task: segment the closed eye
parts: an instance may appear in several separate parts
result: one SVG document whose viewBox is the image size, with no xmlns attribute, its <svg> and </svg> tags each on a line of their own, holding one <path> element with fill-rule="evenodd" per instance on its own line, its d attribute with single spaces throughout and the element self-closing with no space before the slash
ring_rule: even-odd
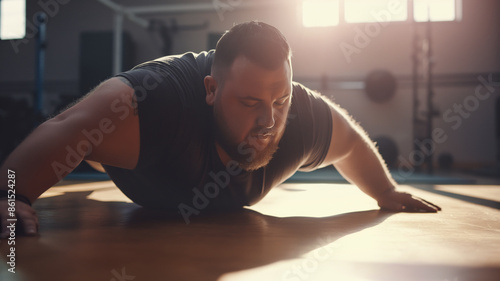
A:
<svg viewBox="0 0 500 281">
<path fill-rule="evenodd" d="M 240 103 L 246 107 L 252 108 L 257 106 L 258 104 L 258 102 L 251 102 L 243 101 Z"/>
<path fill-rule="evenodd" d="M 288 100 L 290 96 L 285 96 L 287 97 L 284 97 L 279 100 L 275 102 L 276 104 L 282 106 L 280 105 L 285 105 Z"/>
</svg>

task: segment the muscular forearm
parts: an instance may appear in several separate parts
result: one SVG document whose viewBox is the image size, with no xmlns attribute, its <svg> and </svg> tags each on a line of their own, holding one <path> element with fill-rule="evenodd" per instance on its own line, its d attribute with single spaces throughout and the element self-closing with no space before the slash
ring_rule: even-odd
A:
<svg viewBox="0 0 500 281">
<path fill-rule="evenodd" d="M 396 184 L 392 178 L 384 162 L 373 143 L 366 137 L 365 138 L 358 134 L 350 152 L 340 160 L 334 164 L 337 169 L 348 181 L 357 186 L 364 192 L 375 199 L 380 195 L 386 191 L 394 188 Z"/>
<path fill-rule="evenodd" d="M 63 136 L 74 132 L 61 132 L 58 128 L 58 121 L 48 121 L 37 128 L 10 154 L 0 169 L 0 189 L 7 190 L 7 178 L 9 169 L 15 172 L 15 187 L 16 193 L 25 196 L 32 202 L 42 194 L 42 193 L 55 184 L 76 167 L 83 160 L 83 154 L 79 155 L 76 148 L 76 143 Z"/>
</svg>

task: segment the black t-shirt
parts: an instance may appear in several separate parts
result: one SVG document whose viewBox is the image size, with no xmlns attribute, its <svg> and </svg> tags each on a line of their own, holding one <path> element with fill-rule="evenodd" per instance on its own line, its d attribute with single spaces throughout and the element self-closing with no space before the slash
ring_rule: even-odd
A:
<svg viewBox="0 0 500 281">
<path fill-rule="evenodd" d="M 298 170 L 313 170 L 322 164 L 328 151 L 332 129 L 332 123 L 330 109 L 324 97 L 294 82 L 292 100 L 285 132 L 279 144 L 279 148 L 268 165 L 253 172 L 242 171 L 233 160 L 226 166 L 222 163 L 215 148 L 212 107 L 208 106 L 205 101 L 204 77 L 209 75 L 214 51 L 196 53 L 187 53 L 177 56 L 169 56 L 141 64 L 131 70 L 117 75 L 128 79 L 133 86 L 138 103 L 140 134 L 140 153 L 138 163 L 135 169 L 131 170 L 108 166 L 104 166 L 110 177 L 126 196 L 138 204 L 149 207 L 188 210 L 195 214 L 202 209 L 229 209 L 254 204 L 265 196 L 271 188 L 278 185 L 294 174 Z"/>
</svg>

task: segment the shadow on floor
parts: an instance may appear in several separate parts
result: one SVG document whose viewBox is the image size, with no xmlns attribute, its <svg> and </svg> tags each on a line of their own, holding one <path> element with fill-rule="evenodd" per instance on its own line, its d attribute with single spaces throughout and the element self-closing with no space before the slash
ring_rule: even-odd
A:
<svg viewBox="0 0 500 281">
<path fill-rule="evenodd" d="M 433 193 L 453 198 L 461 200 L 467 202 L 496 209 L 500 210 L 500 202 L 493 200 L 486 199 L 465 195 L 459 194 L 447 191 L 435 189 L 433 186 L 424 186 L 412 185 L 412 187 L 423 190 Z"/>
<path fill-rule="evenodd" d="M 327 245 L 342 237 L 381 223 L 393 214 L 377 210 L 347 213 L 328 217 L 315 218 L 309 217 L 272 217 L 247 209 L 234 212 L 200 215 L 187 226 L 178 213 L 144 209 L 133 203 L 117 202 L 104 202 L 86 199 L 90 192 L 74 192 L 59 196 L 39 199 L 35 205 L 40 221 L 40 236 L 17 238 L 17 255 L 22 262 L 18 269 L 20 273 L 10 280 L 112 280 L 117 273 L 135 277 L 139 280 L 199 280 L 216 281 L 223 274 L 262 266 L 283 260 L 297 258 L 310 251 Z M 6 256 L 2 254 L 0 270 L 4 273 Z M 5 243 L 1 243 L 3 254 Z"/>
</svg>

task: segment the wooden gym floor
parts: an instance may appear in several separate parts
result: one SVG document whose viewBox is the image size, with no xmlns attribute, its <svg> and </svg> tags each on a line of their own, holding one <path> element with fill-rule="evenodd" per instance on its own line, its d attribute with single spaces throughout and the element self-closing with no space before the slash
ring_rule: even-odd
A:
<svg viewBox="0 0 500 281">
<path fill-rule="evenodd" d="M 103 280 L 107 281 L 140 280 L 205 280 L 209 281 L 258 280 L 273 280 L 406 281 L 420 280 L 431 281 L 500 280 L 500 185 L 467 185 L 401 186 L 402 190 L 411 192 L 441 206 L 444 210 L 436 214 L 406 213 L 391 213 L 379 211 L 375 202 L 353 186 L 345 184 L 285 184 L 276 188 L 259 204 L 240 212 L 194 216 L 191 224 L 185 224 L 180 215 L 143 209 L 132 203 L 109 181 L 99 182 L 73 183 L 52 188 L 33 204 L 40 218 L 40 235 L 36 237 L 16 237 L 16 274 L 8 272 L 7 256 L 9 247 L 4 239 L 0 244 L 0 280 Z"/>
</svg>

